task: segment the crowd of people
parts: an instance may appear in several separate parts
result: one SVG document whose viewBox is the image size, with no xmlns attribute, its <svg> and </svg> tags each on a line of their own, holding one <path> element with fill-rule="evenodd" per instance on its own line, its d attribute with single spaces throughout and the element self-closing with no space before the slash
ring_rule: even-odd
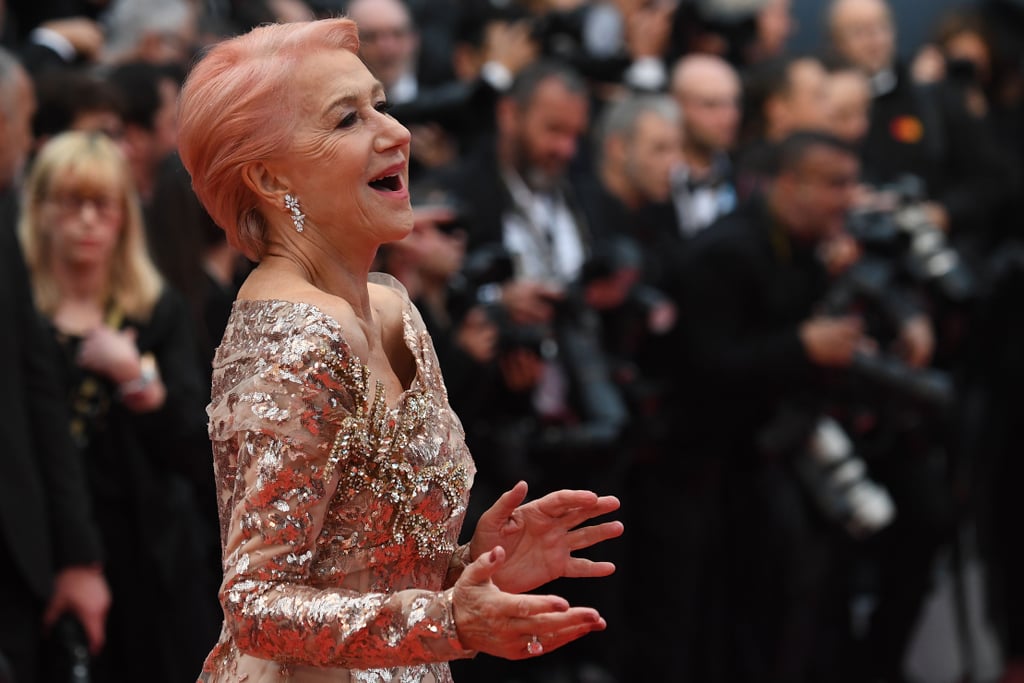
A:
<svg viewBox="0 0 1024 683">
<path fill-rule="evenodd" d="M 603 0 L 66 0 L 47 4 L 7 1 L 3 7 L 0 61 L 0 186 L 9 372 L 0 496 L 0 683 L 56 682 L 76 660 L 96 682 L 195 680 L 228 617 L 256 590 L 238 557 L 222 556 L 235 522 L 237 491 L 218 489 L 235 451 L 263 447 L 216 436 L 217 478 L 207 423 L 239 430 L 235 395 L 209 394 L 226 372 L 228 350 L 239 354 L 268 317 L 232 303 L 270 244 L 256 214 L 272 206 L 278 188 L 266 186 L 259 206 L 225 184 L 192 177 L 217 142 L 259 161 L 281 151 L 262 110 L 230 109 L 248 142 L 201 137 L 246 91 L 213 109 L 211 93 L 190 100 L 189 143 L 177 151 L 181 84 L 215 46 L 256 26 L 346 16 L 358 27 L 358 55 L 386 100 L 378 109 L 408 129 L 408 176 L 414 224 L 408 236 L 389 233 L 387 216 L 360 214 L 360 228 L 382 242 L 371 267 L 415 306 L 436 351 L 415 360 L 442 372 L 445 434 L 463 430 L 475 467 L 463 541 L 502 494 L 584 489 L 618 497 L 626 533 L 580 555 L 615 562 L 614 575 L 556 580 L 541 589 L 598 611 L 608 627 L 543 656 L 516 661 L 452 651 L 454 680 L 517 683 L 910 681 L 905 661 L 941 556 L 978 558 L 986 570 L 984 611 L 1008 666 L 1024 655 L 1024 557 L 1016 547 L 1015 387 L 1024 376 L 1022 185 L 1024 178 L 1024 7 L 1013 0 L 975 1 L 941 19 L 929 44 L 899 56 L 895 20 L 886 0 L 829 0 L 822 17 L 827 47 L 817 54 L 791 54 L 791 1 Z M 275 242 L 243 299 L 287 299 L 279 280 L 259 276 L 291 251 L 317 264 L 319 207 L 345 207 L 356 162 L 312 138 L 293 149 L 306 196 L 287 194 L 284 249 Z M 293 75 L 305 87 L 337 77 L 327 64 L 295 62 L 318 73 Z M 313 309 L 292 319 L 305 330 L 331 325 Z M 402 190 L 397 172 L 369 183 L 381 192 Z M 337 238 L 345 251 L 366 245 L 355 237 Z"/>
</svg>

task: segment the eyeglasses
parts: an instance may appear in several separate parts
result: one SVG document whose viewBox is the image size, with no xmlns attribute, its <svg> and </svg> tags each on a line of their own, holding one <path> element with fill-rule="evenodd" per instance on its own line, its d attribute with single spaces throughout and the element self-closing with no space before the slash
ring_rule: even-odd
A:
<svg viewBox="0 0 1024 683">
<path fill-rule="evenodd" d="M 375 44 L 384 40 L 398 41 L 404 40 L 412 35 L 412 29 L 408 26 L 402 26 L 400 27 L 375 29 L 365 29 L 360 32 L 359 36 L 362 43 Z"/>
<path fill-rule="evenodd" d="M 119 198 L 110 196 L 90 196 L 74 193 L 61 193 L 49 198 L 47 202 L 57 209 L 62 216 L 78 216 L 86 206 L 91 206 L 99 217 L 107 219 L 120 217 L 122 209 L 122 203 Z"/>
</svg>

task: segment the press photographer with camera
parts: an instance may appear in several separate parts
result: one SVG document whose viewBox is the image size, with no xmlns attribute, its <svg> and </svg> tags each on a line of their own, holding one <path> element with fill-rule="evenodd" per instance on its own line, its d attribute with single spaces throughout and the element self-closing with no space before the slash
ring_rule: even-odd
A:
<svg viewBox="0 0 1024 683">
<path fill-rule="evenodd" d="M 556 330 L 595 328 L 590 302 L 591 290 L 584 273 L 597 241 L 581 207 L 568 169 L 576 157 L 578 142 L 590 125 L 587 85 L 574 70 L 558 62 L 540 61 L 525 68 L 498 104 L 496 140 L 479 148 L 439 182 L 468 213 L 467 274 L 476 302 L 488 306 L 499 327 L 499 360 L 508 392 L 491 403 L 528 418 L 536 424 L 527 430 L 543 438 L 528 437 L 532 447 L 547 452 L 559 447 L 561 453 L 609 446 L 618 437 L 624 422 L 621 400 L 617 396 L 602 404 L 600 420 L 586 415 L 596 390 L 580 391 L 564 361 L 574 357 Z M 602 353 L 575 354 L 582 362 L 598 364 L 582 374 L 591 377 L 607 377 Z M 557 458 L 544 462 L 545 476 L 557 477 Z M 514 439 L 504 438 L 499 445 L 506 451 Z"/>
<path fill-rule="evenodd" d="M 835 381 L 851 368 L 858 356 L 879 351 L 879 344 L 867 335 L 865 320 L 855 313 L 823 315 L 818 310 L 835 277 L 823 256 L 851 261 L 850 248 L 838 248 L 855 195 L 859 168 L 856 152 L 835 137 L 819 132 L 795 132 L 779 144 L 776 171 L 761 194 L 696 237 L 685 254 L 673 292 L 679 304 L 678 363 L 672 370 L 679 387 L 680 446 L 692 456 L 712 462 L 719 508 L 718 535 L 729 540 L 716 559 L 727 579 L 718 597 L 729 616 L 724 634 L 726 681 L 797 681 L 828 680 L 849 634 L 842 613 L 845 597 L 837 548 L 846 533 L 819 507 L 796 469 L 797 452 L 765 452 L 762 438 L 786 406 L 807 401 L 822 408 Z M 907 358 L 921 360 L 928 355 L 929 336 L 920 334 L 923 317 L 908 314 L 896 335 Z M 884 514 L 876 519 L 862 512 L 867 522 L 885 523 Z M 872 490 L 862 472 L 859 490 Z"/>
<path fill-rule="evenodd" d="M 479 400 L 474 424 L 466 424 L 467 438 L 479 458 L 475 487 L 500 487 L 524 477 L 542 489 L 558 481 L 600 481 L 613 490 L 621 485 L 616 473 L 621 466 L 620 440 L 628 419 L 627 408 L 613 380 L 601 340 L 600 322 L 590 300 L 608 284 L 602 273 L 589 271 L 597 242 L 580 204 L 568 169 L 590 124 L 589 91 L 578 73 L 559 62 L 539 61 L 524 68 L 497 105 L 495 140 L 480 146 L 439 182 L 467 212 L 467 254 L 462 276 L 473 303 L 485 306 L 498 331 L 496 360 L 500 381 L 492 383 L 492 392 Z M 609 668 L 616 643 L 595 641 L 583 654 L 572 647 L 564 653 L 564 666 L 577 667 L 575 658 L 595 660 Z M 590 601 L 612 609 L 619 596 L 608 591 Z M 483 680 L 483 662 L 465 663 L 475 671 L 467 677 Z M 558 661 L 554 658 L 535 666 L 550 667 Z"/>
<path fill-rule="evenodd" d="M 986 230 L 993 211 L 1011 193 L 1009 168 L 985 120 L 970 110 L 961 90 L 947 81 L 921 85 L 913 82 L 908 69 L 896 59 L 896 23 L 886 0 L 832 0 L 827 13 L 827 28 L 836 56 L 861 69 L 870 79 L 873 98 L 870 126 L 861 148 L 864 180 L 874 185 L 889 184 L 908 174 L 921 178 L 924 185 L 930 222 L 950 232 L 955 241 L 975 242 L 974 233 Z"/>
</svg>

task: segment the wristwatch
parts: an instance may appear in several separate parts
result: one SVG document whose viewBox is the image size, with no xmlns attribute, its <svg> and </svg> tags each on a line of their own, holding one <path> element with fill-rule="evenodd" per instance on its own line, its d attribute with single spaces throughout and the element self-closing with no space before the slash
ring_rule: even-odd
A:
<svg viewBox="0 0 1024 683">
<path fill-rule="evenodd" d="M 151 353 L 146 353 L 140 359 L 140 376 L 134 379 L 121 383 L 118 387 L 117 393 L 120 398 L 130 395 L 137 394 L 149 387 L 158 377 L 156 361 Z"/>
</svg>

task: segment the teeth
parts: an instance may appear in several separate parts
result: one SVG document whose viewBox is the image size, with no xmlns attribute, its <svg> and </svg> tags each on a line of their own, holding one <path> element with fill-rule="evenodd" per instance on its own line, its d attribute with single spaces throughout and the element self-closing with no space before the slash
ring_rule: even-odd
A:
<svg viewBox="0 0 1024 683">
<path fill-rule="evenodd" d="M 373 180 L 368 183 L 372 186 L 394 191 L 400 188 L 401 181 L 398 175 L 388 175 Z"/>
</svg>

